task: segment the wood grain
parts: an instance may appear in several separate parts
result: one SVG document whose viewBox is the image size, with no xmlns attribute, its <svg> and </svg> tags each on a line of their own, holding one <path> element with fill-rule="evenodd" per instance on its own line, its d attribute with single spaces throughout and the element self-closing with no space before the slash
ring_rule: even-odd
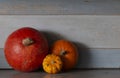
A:
<svg viewBox="0 0 120 78">
<path fill-rule="evenodd" d="M 0 0 L 0 14 L 6 15 L 5 14 L 11 15 L 9 14 L 14 15 L 14 14 L 21 15 L 27 14 L 34 15 L 32 14 L 49 15 L 77 15 L 75 14 L 80 15 L 120 15 L 120 1 L 118 0 L 28 0 L 30 1 L 26 0 Z"/>
<path fill-rule="evenodd" d="M 45 16 L 39 15 L 19 15 L 21 16 L 13 15 L 6 15 L 2 16 L 1 14 L 0 19 L 0 35 L 2 35 L 0 42 L 0 48 L 3 48 L 4 46 L 5 41 L 8 36 L 11 33 L 17 29 L 25 26 L 32 27 L 37 29 L 45 34 L 49 41 L 51 43 L 56 40 L 59 39 L 67 39 L 74 42 L 82 43 L 86 45 L 90 48 L 120 48 L 120 16 L 106 16 L 86 15 L 66 15 L 68 16 L 62 15 L 58 15 L 60 16 L 54 15 L 49 15 Z"/>
<path fill-rule="evenodd" d="M 120 78 L 120 71 L 118 70 L 113 70 L 111 69 L 107 70 L 103 69 L 105 70 L 75 70 L 59 73 L 61 74 L 49 74 L 45 72 L 40 70 L 36 72 L 26 73 L 16 71 L 12 70 L 0 70 L 0 72 L 1 78 Z"/>
<path fill-rule="evenodd" d="M 79 56 L 78 63 L 75 68 L 120 68 L 120 59 L 119 61 L 120 57 L 120 52 L 119 54 L 120 50 L 120 49 L 90 49 L 86 47 L 86 49 L 80 49 L 79 47 Z M 0 69 L 9 69 L 11 68 L 6 61 L 6 58 L 5 60 L 3 49 L 0 49 Z"/>
</svg>

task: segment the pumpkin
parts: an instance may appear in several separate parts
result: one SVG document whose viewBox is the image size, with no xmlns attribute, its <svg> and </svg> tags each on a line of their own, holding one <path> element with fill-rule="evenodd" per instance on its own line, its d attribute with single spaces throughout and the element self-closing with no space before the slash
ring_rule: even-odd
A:
<svg viewBox="0 0 120 78">
<path fill-rule="evenodd" d="M 72 69 L 74 66 L 75 68 L 75 66 L 77 62 L 78 56 L 78 52 L 76 46 L 71 42 L 67 40 L 57 40 L 57 42 L 56 40 L 52 46 L 51 50 L 52 54 L 54 54 L 60 56 L 63 62 L 63 70 L 66 71 Z"/>
<path fill-rule="evenodd" d="M 61 71 L 62 67 L 62 61 L 60 57 L 56 55 L 52 54 L 49 54 L 44 58 L 43 63 L 43 68 L 45 72 L 46 70 L 46 72 L 51 74 L 55 74 Z"/>
<path fill-rule="evenodd" d="M 15 31 L 9 35 L 5 43 L 4 49 L 5 57 L 9 65 L 13 67 L 16 70 L 26 72 L 34 71 L 38 69 L 42 66 L 42 63 L 44 58 L 48 53 L 48 43 L 45 37 L 42 33 L 37 30 L 33 28 L 28 27 L 24 27 L 22 28 L 21 28 Z"/>
</svg>

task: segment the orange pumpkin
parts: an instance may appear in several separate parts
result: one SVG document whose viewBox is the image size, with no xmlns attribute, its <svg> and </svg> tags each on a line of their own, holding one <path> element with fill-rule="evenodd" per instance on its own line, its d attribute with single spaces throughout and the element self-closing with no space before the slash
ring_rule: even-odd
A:
<svg viewBox="0 0 120 78">
<path fill-rule="evenodd" d="M 76 64 L 77 63 L 78 55 L 77 49 L 75 45 L 69 41 L 65 40 L 57 40 L 53 45 L 51 49 L 51 52 L 56 55 L 60 56 L 63 62 L 63 70 L 66 70 L 64 71 L 72 69 Z"/>
</svg>

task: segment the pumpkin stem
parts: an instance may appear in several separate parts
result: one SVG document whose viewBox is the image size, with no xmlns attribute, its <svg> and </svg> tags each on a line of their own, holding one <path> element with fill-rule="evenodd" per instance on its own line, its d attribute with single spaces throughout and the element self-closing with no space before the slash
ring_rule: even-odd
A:
<svg viewBox="0 0 120 78">
<path fill-rule="evenodd" d="M 24 40 L 23 38 L 22 44 L 26 46 L 28 46 L 34 43 L 33 39 L 29 38 L 25 38 Z"/>
<path fill-rule="evenodd" d="M 52 64 L 56 63 L 56 62 L 52 60 L 51 63 Z"/>
<path fill-rule="evenodd" d="M 60 52 L 61 57 L 62 56 L 63 56 L 67 54 L 67 52 L 63 50 Z"/>
</svg>

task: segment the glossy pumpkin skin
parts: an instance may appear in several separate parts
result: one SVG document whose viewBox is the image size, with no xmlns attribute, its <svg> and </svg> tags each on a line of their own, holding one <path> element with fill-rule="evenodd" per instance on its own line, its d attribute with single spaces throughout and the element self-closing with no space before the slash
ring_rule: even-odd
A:
<svg viewBox="0 0 120 78">
<path fill-rule="evenodd" d="M 61 58 L 58 56 L 53 54 L 49 54 L 44 58 L 43 63 L 43 68 L 45 72 L 46 70 L 46 72 L 51 74 L 55 74 L 61 71 L 62 67 L 62 63 L 63 65 Z"/>
<path fill-rule="evenodd" d="M 48 44 L 46 39 L 43 35 L 42 33 L 41 33 L 37 30 L 33 28 L 28 27 L 25 27 L 21 28 L 15 31 L 9 35 L 7 39 L 4 47 L 4 51 L 6 59 L 9 65 L 13 67 L 16 70 L 26 72 L 34 71 L 38 69 L 42 66 L 42 63 L 44 58 L 48 53 Z"/>
<path fill-rule="evenodd" d="M 57 40 L 52 46 L 51 50 L 52 54 L 54 54 L 60 56 L 63 62 L 63 70 L 66 71 L 71 69 L 76 65 L 78 58 L 78 52 L 76 46 L 74 44 L 67 40 Z"/>
</svg>

